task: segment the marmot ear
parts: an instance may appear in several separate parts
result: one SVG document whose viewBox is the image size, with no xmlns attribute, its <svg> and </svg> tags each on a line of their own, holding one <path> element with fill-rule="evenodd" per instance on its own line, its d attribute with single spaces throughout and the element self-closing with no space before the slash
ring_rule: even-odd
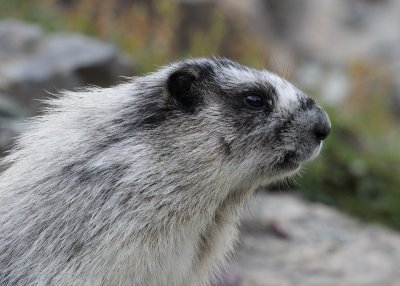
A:
<svg viewBox="0 0 400 286">
<path fill-rule="evenodd" d="M 196 74 L 194 72 L 187 69 L 184 69 L 173 72 L 168 78 L 167 87 L 170 94 L 180 108 L 189 113 L 193 113 L 198 104 L 199 100 L 199 96 L 194 86 L 196 82 L 197 78 Z"/>
</svg>

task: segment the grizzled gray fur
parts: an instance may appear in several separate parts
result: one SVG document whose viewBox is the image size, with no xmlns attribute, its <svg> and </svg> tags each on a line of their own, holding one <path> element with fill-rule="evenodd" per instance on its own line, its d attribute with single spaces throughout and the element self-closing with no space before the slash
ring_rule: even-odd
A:
<svg viewBox="0 0 400 286">
<path fill-rule="evenodd" d="M 52 285 L 87 286 L 107 285 L 124 286 L 148 285 L 199 286 L 208 285 L 233 248 L 240 214 L 246 201 L 256 188 L 295 174 L 304 163 L 316 157 L 330 129 L 330 124 L 325 112 L 308 97 L 288 82 L 269 72 L 255 70 L 221 58 L 202 58 L 173 63 L 155 72 L 111 88 L 101 89 L 94 88 L 79 92 L 66 92 L 51 101 L 44 115 L 31 119 L 25 131 L 3 163 L 7 168 L 0 177 L 0 286 Z"/>
</svg>

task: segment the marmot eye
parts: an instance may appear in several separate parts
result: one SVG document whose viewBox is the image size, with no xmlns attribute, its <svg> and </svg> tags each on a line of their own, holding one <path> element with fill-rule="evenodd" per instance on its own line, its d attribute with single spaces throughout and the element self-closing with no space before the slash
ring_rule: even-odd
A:
<svg viewBox="0 0 400 286">
<path fill-rule="evenodd" d="M 262 96 L 256 93 L 250 93 L 245 96 L 244 101 L 247 107 L 251 108 L 252 109 L 262 109 L 264 106 L 264 104 Z"/>
</svg>

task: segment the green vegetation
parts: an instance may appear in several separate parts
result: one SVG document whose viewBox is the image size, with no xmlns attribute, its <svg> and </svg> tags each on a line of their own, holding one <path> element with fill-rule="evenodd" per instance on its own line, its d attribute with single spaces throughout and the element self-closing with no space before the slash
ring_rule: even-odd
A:
<svg viewBox="0 0 400 286">
<path fill-rule="evenodd" d="M 39 24 L 49 31 L 63 31 L 78 32 L 95 36 L 114 43 L 133 58 L 139 73 L 143 73 L 154 70 L 155 67 L 165 64 L 175 59 L 185 57 L 221 55 L 233 58 L 243 63 L 257 67 L 261 67 L 267 64 L 267 55 L 264 51 L 259 40 L 245 28 L 245 24 L 220 10 L 212 10 L 215 12 L 201 14 L 201 25 L 193 25 L 182 7 L 178 7 L 176 0 L 138 1 L 110 0 L 105 1 L 89 0 L 72 1 L 50 0 L 2 0 L 0 12 L 0 18 L 15 18 Z M 70 3 L 62 5 L 63 1 Z"/>
<path fill-rule="evenodd" d="M 376 73 L 376 67 L 359 64 L 353 64 L 349 71 L 353 85 L 351 96 L 336 109 L 328 109 L 332 122 L 332 134 L 324 144 L 322 155 L 308 167 L 299 183 L 301 193 L 310 199 L 323 202 L 327 204 L 337 206 L 366 221 L 372 221 L 384 223 L 400 230 L 400 128 L 390 109 L 389 84 L 385 77 Z"/>
<path fill-rule="evenodd" d="M 336 109 L 328 108 L 333 127 L 332 134 L 325 143 L 322 154 L 315 162 L 311 163 L 296 186 L 305 197 L 336 206 L 365 220 L 381 222 L 400 230 L 400 134 L 398 121 L 391 112 L 389 96 L 391 84 L 389 78 L 376 67 L 360 63 L 352 63 L 348 68 L 352 89 L 346 101 Z M 184 12 L 173 0 L 147 1 L 133 1 L 111 0 L 106 1 L 86 0 L 75 1 L 45 0 L 2 0 L 0 18 L 17 18 L 40 24 L 50 31 L 73 31 L 95 36 L 114 43 L 131 56 L 135 63 L 139 73 L 148 72 L 158 66 L 180 57 L 195 56 L 223 55 L 255 67 L 269 67 L 268 49 L 246 28 L 246 24 L 239 19 L 233 19 L 228 13 L 218 10 L 202 18 L 201 25 L 187 25 Z M 61 6 L 60 2 L 69 2 L 73 4 Z"/>
</svg>

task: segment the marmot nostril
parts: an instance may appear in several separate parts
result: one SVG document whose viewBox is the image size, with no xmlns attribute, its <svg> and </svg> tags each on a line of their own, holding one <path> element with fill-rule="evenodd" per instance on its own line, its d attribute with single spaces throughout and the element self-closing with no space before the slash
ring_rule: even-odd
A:
<svg viewBox="0 0 400 286">
<path fill-rule="evenodd" d="M 319 106 L 317 113 L 317 122 L 314 126 L 312 130 L 313 134 L 318 141 L 322 141 L 322 140 L 326 139 L 329 134 L 331 129 L 331 125 L 329 117 L 325 111 L 321 108 Z"/>
<path fill-rule="evenodd" d="M 329 122 L 324 118 L 324 119 L 315 124 L 313 131 L 314 134 L 317 139 L 317 140 L 321 141 L 323 140 L 329 135 L 331 127 L 330 126 Z"/>
</svg>

